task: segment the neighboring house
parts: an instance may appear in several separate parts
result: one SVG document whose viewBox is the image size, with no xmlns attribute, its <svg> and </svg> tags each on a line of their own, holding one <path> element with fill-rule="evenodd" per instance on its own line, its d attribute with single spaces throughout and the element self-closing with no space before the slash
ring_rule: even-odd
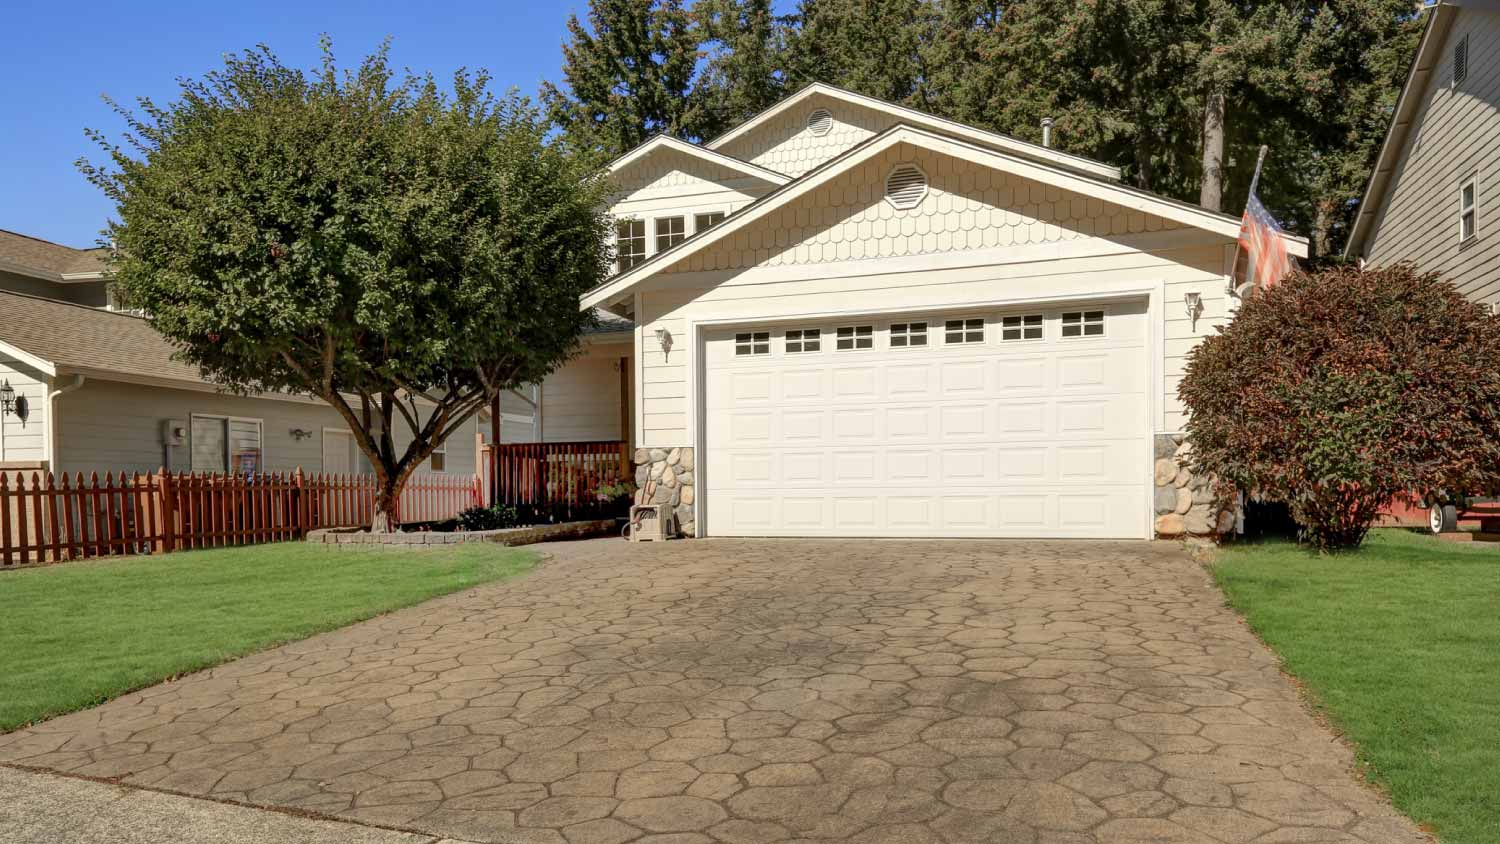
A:
<svg viewBox="0 0 1500 844">
<path fill-rule="evenodd" d="M 1214 530 L 1214 514 L 1156 462 L 1174 452 L 1185 414 L 1175 395 L 1186 353 L 1225 319 L 1238 218 L 1131 188 L 1114 167 L 823 85 L 812 85 L 703 146 L 657 137 L 614 162 L 619 272 L 581 300 L 635 321 L 634 421 L 640 476 L 661 478 L 658 500 L 672 503 L 689 534 L 721 536 L 973 536 L 1129 538 Z M 1306 256 L 1306 240 L 1288 236 L 1289 253 Z"/>
<path fill-rule="evenodd" d="M 1362 258 L 1371 268 L 1409 261 L 1422 270 L 1439 272 L 1473 300 L 1493 306 L 1500 302 L 1500 2 L 1477 0 L 1447 0 L 1429 8 L 1424 32 L 1344 253 L 1348 258 Z"/>
<path fill-rule="evenodd" d="M 81 472 L 242 471 L 361 473 L 371 471 L 341 416 L 320 400 L 274 393 L 245 397 L 221 393 L 193 367 L 172 359 L 173 348 L 138 315 L 111 310 L 101 250 L 79 250 L 0 230 L 0 375 L 21 401 L 0 420 L 0 469 Z M 585 339 L 581 353 L 541 385 L 503 395 L 501 437 L 504 442 L 623 439 L 630 433 L 620 411 L 631 346 L 631 325 L 613 317 Z M 471 474 L 475 469 L 476 436 L 492 432 L 485 412 L 429 460 L 423 471 Z"/>
</svg>

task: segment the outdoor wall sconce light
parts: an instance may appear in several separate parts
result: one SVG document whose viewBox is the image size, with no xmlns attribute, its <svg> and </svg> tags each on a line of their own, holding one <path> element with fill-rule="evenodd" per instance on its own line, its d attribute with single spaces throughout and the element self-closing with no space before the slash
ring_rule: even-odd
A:
<svg viewBox="0 0 1500 844">
<path fill-rule="evenodd" d="M 292 428 L 289 432 L 290 435 L 294 440 L 299 441 L 313 436 L 313 432 L 309 430 L 298 428 Z"/>
<path fill-rule="evenodd" d="M 1196 324 L 1204 309 L 1200 292 L 1186 292 L 1184 295 L 1184 302 L 1188 316 L 1192 322 L 1192 329 L 1196 332 Z"/>
<path fill-rule="evenodd" d="M 14 389 L 9 383 L 8 379 L 4 379 L 3 385 L 0 385 L 0 412 L 6 415 L 14 413 L 16 408 L 16 394 Z"/>
<path fill-rule="evenodd" d="M 663 353 L 664 357 L 668 356 L 672 343 L 672 336 L 666 328 L 662 327 L 655 328 L 655 337 Z"/>
</svg>

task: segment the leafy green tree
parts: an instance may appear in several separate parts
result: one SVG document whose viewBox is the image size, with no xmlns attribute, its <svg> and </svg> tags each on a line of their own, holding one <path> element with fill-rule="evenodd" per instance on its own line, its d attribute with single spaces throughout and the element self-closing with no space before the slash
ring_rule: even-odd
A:
<svg viewBox="0 0 1500 844">
<path fill-rule="evenodd" d="M 577 147 L 609 158 L 631 149 L 653 135 L 664 132 L 685 137 L 699 137 L 699 128 L 695 126 L 693 82 L 699 57 L 699 34 L 681 0 L 590 0 L 587 28 L 573 15 L 568 20 L 569 40 L 563 47 L 565 88 L 544 81 L 540 95 L 549 117 Z"/>
<path fill-rule="evenodd" d="M 274 391 L 320 397 L 342 416 L 374 470 L 378 484 L 373 529 L 390 530 L 403 484 L 431 453 L 502 390 L 540 381 L 570 356 L 592 316 L 577 308 L 578 296 L 606 276 L 608 223 L 601 212 L 605 186 L 546 136 L 547 125 L 527 101 L 490 95 L 486 75 L 457 74 L 450 95 L 430 77 L 394 77 L 383 48 L 350 72 L 338 71 L 325 40 L 322 68 L 309 73 L 283 66 L 266 47 L 227 58 L 224 68 L 181 82 L 180 99 L 164 107 L 142 98 L 136 110 L 115 106 L 130 128 L 123 147 L 94 132 L 109 162 L 79 166 L 118 206 L 110 231 L 120 250 L 113 279 L 187 361 L 228 390 L 244 393 Z"/>
<path fill-rule="evenodd" d="M 1297 273 L 1244 303 L 1234 321 L 1191 351 L 1178 394 L 1191 413 L 1186 427 L 1192 471 L 1217 476 L 1225 492 L 1236 490 L 1287 503 L 1308 542 L 1327 549 L 1358 546 L 1383 507 L 1396 495 L 1467 494 L 1500 488 L 1500 373 L 1492 363 L 1500 357 L 1500 321 L 1438 276 L 1399 265 L 1368 273 L 1342 266 L 1314 274 Z"/>
</svg>

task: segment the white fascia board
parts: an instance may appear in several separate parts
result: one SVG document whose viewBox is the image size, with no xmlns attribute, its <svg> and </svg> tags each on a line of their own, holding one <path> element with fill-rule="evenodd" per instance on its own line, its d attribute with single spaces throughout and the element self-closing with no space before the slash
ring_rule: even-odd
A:
<svg viewBox="0 0 1500 844">
<path fill-rule="evenodd" d="M 930 127 L 938 131 L 1015 153 L 1040 159 L 1116 181 L 1121 178 L 1120 168 L 1087 158 L 982 129 L 917 110 L 822 83 L 813 83 L 704 145 L 708 149 L 715 150 L 748 133 L 772 118 L 816 95 L 822 95 L 890 114 L 904 123 Z"/>
<path fill-rule="evenodd" d="M 0 354 L 4 354 L 39 371 L 48 376 L 54 377 L 58 374 L 55 364 L 37 356 L 8 342 L 0 341 Z"/>
<path fill-rule="evenodd" d="M 758 179 L 777 186 L 783 185 L 791 181 L 790 177 L 749 163 L 720 152 L 708 149 L 668 135 L 658 135 L 612 161 L 606 169 L 611 173 L 616 173 L 642 160 L 659 149 L 667 148 L 703 159 L 752 178 Z"/>
<path fill-rule="evenodd" d="M 1374 167 L 1371 172 L 1343 253 L 1345 259 L 1357 257 L 1362 250 L 1372 222 L 1384 200 L 1391 176 L 1400 163 L 1400 153 L 1405 148 L 1408 134 L 1420 108 L 1420 97 L 1441 61 L 1441 48 L 1445 46 L 1456 10 L 1454 2 L 1445 2 L 1428 8 L 1429 17 L 1400 94 Z"/>
<path fill-rule="evenodd" d="M 1071 171 L 913 127 L 898 125 L 837 157 L 817 169 L 739 211 L 700 236 L 695 235 L 583 295 L 580 308 L 605 306 L 656 272 L 731 235 L 769 213 L 813 191 L 839 175 L 901 143 L 949 155 L 1143 213 L 1147 213 L 1230 238 L 1239 237 L 1241 219 L 1112 182 L 1083 176 Z M 1283 233 L 1288 253 L 1300 258 L 1308 255 L 1307 239 Z"/>
</svg>

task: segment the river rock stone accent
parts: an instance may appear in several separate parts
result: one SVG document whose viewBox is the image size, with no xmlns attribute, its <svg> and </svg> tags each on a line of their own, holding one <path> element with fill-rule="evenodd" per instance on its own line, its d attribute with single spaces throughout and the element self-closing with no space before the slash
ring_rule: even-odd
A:
<svg viewBox="0 0 1500 844">
<path fill-rule="evenodd" d="M 695 499 L 695 456 L 693 447 L 669 448 L 637 448 L 634 453 L 636 491 L 635 504 L 665 504 L 671 506 L 675 514 L 680 536 L 691 537 L 695 535 L 694 503 Z"/>
<path fill-rule="evenodd" d="M 1215 538 L 1233 532 L 1237 514 L 1231 509 L 1221 509 L 1215 506 L 1211 476 L 1193 474 L 1185 462 L 1190 449 L 1182 434 L 1158 434 L 1154 443 L 1155 463 L 1153 467 L 1155 528 L 1158 538 L 1173 538 L 1186 536 Z"/>
</svg>

